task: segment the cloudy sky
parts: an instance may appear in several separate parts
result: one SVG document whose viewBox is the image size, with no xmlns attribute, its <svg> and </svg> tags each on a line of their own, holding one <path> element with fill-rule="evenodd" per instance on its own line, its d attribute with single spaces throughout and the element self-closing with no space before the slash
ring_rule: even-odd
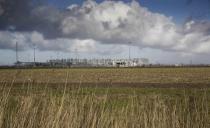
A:
<svg viewBox="0 0 210 128">
<path fill-rule="evenodd" d="M 37 61 L 45 61 L 50 59 L 75 57 L 84 58 L 128 58 L 129 41 L 131 46 L 131 57 L 140 58 L 148 58 L 153 63 L 163 63 L 167 64 L 176 63 L 206 63 L 210 63 L 210 0 L 135 0 L 117 0 L 111 1 L 95 0 L 97 1 L 89 0 L 85 1 L 81 0 L 0 0 L 0 65 L 15 63 L 15 56 L 16 42 L 18 42 L 19 56 L 20 61 L 33 61 L 33 47 L 36 47 Z"/>
</svg>

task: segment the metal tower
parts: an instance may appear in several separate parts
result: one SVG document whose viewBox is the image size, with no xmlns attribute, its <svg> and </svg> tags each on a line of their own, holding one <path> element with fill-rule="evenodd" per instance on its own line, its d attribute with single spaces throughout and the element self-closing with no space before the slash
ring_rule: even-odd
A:
<svg viewBox="0 0 210 128">
<path fill-rule="evenodd" d="M 19 62 L 18 57 L 18 42 L 16 42 L 16 63 L 18 63 Z"/>
<path fill-rule="evenodd" d="M 34 43 L 34 66 L 36 66 L 36 45 Z"/>
<path fill-rule="evenodd" d="M 131 59 L 131 42 L 129 42 L 129 62 Z"/>
</svg>

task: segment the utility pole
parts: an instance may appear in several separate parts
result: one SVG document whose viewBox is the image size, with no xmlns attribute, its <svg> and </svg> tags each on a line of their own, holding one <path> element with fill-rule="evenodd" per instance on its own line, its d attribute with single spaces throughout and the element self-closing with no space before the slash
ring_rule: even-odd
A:
<svg viewBox="0 0 210 128">
<path fill-rule="evenodd" d="M 131 60 L 131 42 L 129 42 L 129 60 Z"/>
<path fill-rule="evenodd" d="M 36 45 L 34 43 L 34 66 L 36 66 Z"/>
<path fill-rule="evenodd" d="M 78 49 L 76 47 L 75 51 L 75 55 L 76 63 L 77 65 L 79 61 L 78 53 Z"/>
<path fill-rule="evenodd" d="M 58 50 L 57 52 L 57 60 L 61 60 L 60 56 L 60 52 Z"/>
<path fill-rule="evenodd" d="M 191 66 L 193 63 L 191 58 L 190 63 Z"/>
<path fill-rule="evenodd" d="M 131 65 L 131 42 L 127 43 L 129 44 L 129 62 L 128 63 L 130 67 Z"/>
<path fill-rule="evenodd" d="M 18 57 L 18 42 L 16 42 L 16 63 L 18 63 L 19 62 Z"/>
</svg>

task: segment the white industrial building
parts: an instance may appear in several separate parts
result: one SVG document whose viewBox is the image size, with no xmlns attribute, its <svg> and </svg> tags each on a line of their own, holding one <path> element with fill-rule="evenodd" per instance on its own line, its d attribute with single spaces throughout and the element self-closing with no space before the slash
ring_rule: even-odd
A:
<svg viewBox="0 0 210 128">
<path fill-rule="evenodd" d="M 149 60 L 145 58 L 136 58 L 132 59 L 115 59 L 111 62 L 113 62 L 113 66 L 116 67 L 135 67 L 144 65 L 148 65 L 149 64 Z"/>
</svg>

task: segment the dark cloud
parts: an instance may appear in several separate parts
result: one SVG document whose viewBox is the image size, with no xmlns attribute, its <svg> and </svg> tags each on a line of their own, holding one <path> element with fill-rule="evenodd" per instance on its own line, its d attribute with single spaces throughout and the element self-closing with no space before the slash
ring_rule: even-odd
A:
<svg viewBox="0 0 210 128">
<path fill-rule="evenodd" d="M 4 12 L 4 11 L 2 7 L 2 2 L 3 4 L 4 0 L 0 0 L 0 17 Z"/>
<path fill-rule="evenodd" d="M 19 25 L 27 22 L 28 18 L 30 15 L 30 11 L 32 7 L 31 5 L 31 1 L 27 0 L 1 0 L 0 4 L 1 8 L 3 11 L 2 15 L 0 17 L 0 28 L 3 29 L 7 28 L 7 26 L 12 25 L 14 24 L 18 26 Z"/>
<path fill-rule="evenodd" d="M 50 35 L 50 31 L 51 32 L 55 31 L 57 21 L 56 18 L 59 19 L 59 10 L 49 6 L 45 6 L 45 0 L 0 0 L 0 14 L 1 12 L 0 19 L 0 29 L 3 30 L 7 30 L 10 26 L 14 26 L 17 32 L 18 31 L 34 31 L 34 30 L 42 32 Z M 49 18 L 54 16 L 54 20 Z"/>
<path fill-rule="evenodd" d="M 47 38 L 53 38 L 60 37 L 62 36 L 59 28 L 62 21 L 64 17 L 64 13 L 57 9 L 57 8 L 50 6 L 40 6 L 32 10 L 30 17 L 32 19 L 30 23 L 28 24 L 31 26 L 27 26 L 29 30 L 30 29 L 35 30 L 42 33 Z"/>
<path fill-rule="evenodd" d="M 62 22 L 65 18 L 70 16 L 77 17 L 77 19 L 80 19 L 81 15 L 83 15 L 90 12 L 93 5 L 91 5 L 84 7 L 83 12 L 79 12 L 80 7 L 79 6 L 69 9 L 64 9 L 62 10 L 48 4 L 46 4 L 46 0 L 0 0 L 0 30 L 11 30 L 8 28 L 15 28 L 15 31 L 22 32 L 30 32 L 35 31 L 39 32 L 43 34 L 45 38 L 51 39 L 66 36 L 62 34 L 61 26 Z"/>
</svg>

